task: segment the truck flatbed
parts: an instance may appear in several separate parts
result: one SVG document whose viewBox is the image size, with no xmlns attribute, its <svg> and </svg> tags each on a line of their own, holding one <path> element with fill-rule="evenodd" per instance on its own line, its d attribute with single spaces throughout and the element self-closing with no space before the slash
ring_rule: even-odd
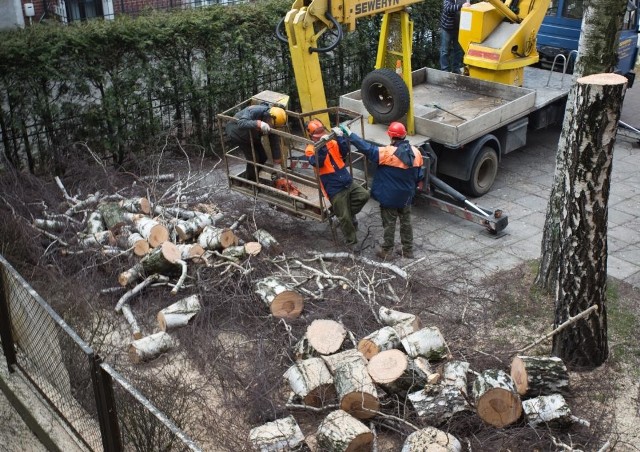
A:
<svg viewBox="0 0 640 452">
<path fill-rule="evenodd" d="M 418 145 L 433 141 L 449 147 L 459 147 L 495 130 L 507 125 L 567 96 L 572 82 L 571 75 L 530 67 L 525 67 L 524 86 L 519 87 L 481 80 L 428 68 L 423 68 L 413 72 L 413 87 L 412 96 L 414 107 L 415 135 L 409 136 L 410 143 Z M 387 144 L 386 125 L 364 123 L 362 134 L 370 141 L 381 144 Z M 368 116 L 359 90 L 340 97 L 340 106 L 359 113 Z"/>
</svg>

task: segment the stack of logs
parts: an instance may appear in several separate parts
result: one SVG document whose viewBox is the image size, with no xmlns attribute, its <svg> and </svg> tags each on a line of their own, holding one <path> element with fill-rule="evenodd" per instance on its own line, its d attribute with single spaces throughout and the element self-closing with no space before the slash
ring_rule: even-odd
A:
<svg viewBox="0 0 640 452">
<path fill-rule="evenodd" d="M 516 356 L 512 361 L 510 375 L 501 369 L 489 369 L 479 373 L 472 371 L 468 363 L 453 360 L 443 337 L 437 327 L 423 327 L 417 316 L 381 307 L 379 317 L 384 326 L 356 342 L 342 324 L 333 320 L 314 320 L 294 348 L 296 361 L 283 375 L 292 394 L 286 406 L 291 410 L 301 409 L 313 411 L 332 410 L 321 422 L 314 436 L 319 449 L 325 451 L 372 450 L 375 432 L 363 422 L 384 415 L 379 409 L 394 399 L 411 407 L 426 426 L 417 430 L 406 438 L 402 452 L 433 450 L 461 451 L 463 447 L 457 438 L 437 428 L 459 412 L 476 413 L 487 424 L 500 428 L 516 423 L 524 415 L 527 422 L 534 427 L 541 424 L 562 426 L 581 420 L 572 416 L 563 395 L 567 393 L 569 384 L 567 369 L 562 361 L 555 357 Z M 309 444 L 293 415 L 251 429 L 249 440 L 254 449 L 262 451 L 309 450 Z M 468 374 L 476 375 L 470 385 Z"/>
</svg>

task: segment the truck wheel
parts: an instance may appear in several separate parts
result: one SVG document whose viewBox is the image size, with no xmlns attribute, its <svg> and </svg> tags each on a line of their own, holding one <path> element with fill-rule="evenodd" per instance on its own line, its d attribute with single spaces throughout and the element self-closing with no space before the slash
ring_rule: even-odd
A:
<svg viewBox="0 0 640 452">
<path fill-rule="evenodd" d="M 496 151 L 489 146 L 485 146 L 480 151 L 475 160 L 472 168 L 470 180 L 466 182 L 465 190 L 470 196 L 479 197 L 489 192 L 496 178 L 498 167 L 498 157 Z"/>
<path fill-rule="evenodd" d="M 389 69 L 377 69 L 366 75 L 361 86 L 361 93 L 364 106 L 377 123 L 389 123 L 397 120 L 406 114 L 409 108 L 410 98 L 410 94 L 408 89 L 401 76 Z"/>
</svg>

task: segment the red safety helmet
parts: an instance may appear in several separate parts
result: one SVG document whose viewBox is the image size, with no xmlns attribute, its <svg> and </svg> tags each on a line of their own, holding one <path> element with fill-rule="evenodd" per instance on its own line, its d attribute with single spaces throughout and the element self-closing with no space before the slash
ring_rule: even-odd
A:
<svg viewBox="0 0 640 452">
<path fill-rule="evenodd" d="M 324 132 L 325 130 L 324 126 L 320 120 L 316 119 L 312 119 L 307 125 L 307 132 L 311 135 L 312 135 Z"/>
<path fill-rule="evenodd" d="M 398 122 L 392 122 L 389 126 L 387 132 L 388 136 L 393 139 L 394 138 L 401 138 L 401 139 L 406 137 L 407 133 L 405 126 L 402 123 Z"/>
</svg>

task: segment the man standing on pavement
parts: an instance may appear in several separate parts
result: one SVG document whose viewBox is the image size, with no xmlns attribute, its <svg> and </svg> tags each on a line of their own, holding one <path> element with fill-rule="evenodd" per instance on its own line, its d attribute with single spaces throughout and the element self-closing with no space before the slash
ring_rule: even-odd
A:
<svg viewBox="0 0 640 452">
<path fill-rule="evenodd" d="M 287 115 L 284 109 L 276 106 L 260 105 L 251 105 L 241 110 L 234 115 L 235 121 L 228 122 L 225 129 L 232 146 L 238 146 L 243 153 L 247 161 L 245 175 L 246 179 L 257 182 L 259 168 L 256 168 L 255 163 L 264 164 L 268 159 L 266 152 L 262 143 L 261 135 L 268 135 L 272 127 L 283 127 L 287 121 Z M 274 134 L 269 134 L 269 140 L 274 168 L 279 168 L 281 164 L 281 158 L 280 139 Z"/>
<path fill-rule="evenodd" d="M 316 150 L 314 145 L 309 144 L 304 152 L 312 166 L 317 167 L 324 192 L 330 201 L 334 212 L 339 222 L 343 235 L 348 246 L 353 246 L 357 244 L 357 223 L 356 214 L 359 213 L 369 199 L 369 192 L 353 180 L 344 160 L 350 152 L 349 142 L 341 134 L 335 140 L 331 140 L 322 122 L 317 119 L 313 119 L 307 125 L 307 131 L 312 141 L 316 142 L 323 140 L 327 142 Z"/>
<path fill-rule="evenodd" d="M 469 2 L 465 0 L 443 0 L 443 6 L 440 19 L 441 29 L 440 62 L 440 66 L 441 70 L 460 74 L 463 62 L 463 50 L 458 41 L 458 37 L 460 17 L 460 11 L 463 6 L 470 6 Z"/>
<path fill-rule="evenodd" d="M 369 143 L 342 125 L 333 129 L 337 136 L 341 132 L 349 137 L 352 144 L 372 162 L 377 164 L 377 170 L 372 185 L 371 196 L 379 202 L 383 228 L 383 243 L 381 249 L 376 254 L 379 258 L 386 259 L 392 254 L 394 247 L 396 220 L 400 219 L 400 235 L 402 250 L 398 253 L 407 258 L 413 258 L 413 231 L 411 221 L 411 205 L 417 188 L 424 180 L 423 157 L 419 150 L 410 144 L 406 137 L 407 132 L 405 126 L 398 122 L 392 122 L 389 126 L 387 132 L 391 140 L 391 145 L 379 147 Z"/>
</svg>

